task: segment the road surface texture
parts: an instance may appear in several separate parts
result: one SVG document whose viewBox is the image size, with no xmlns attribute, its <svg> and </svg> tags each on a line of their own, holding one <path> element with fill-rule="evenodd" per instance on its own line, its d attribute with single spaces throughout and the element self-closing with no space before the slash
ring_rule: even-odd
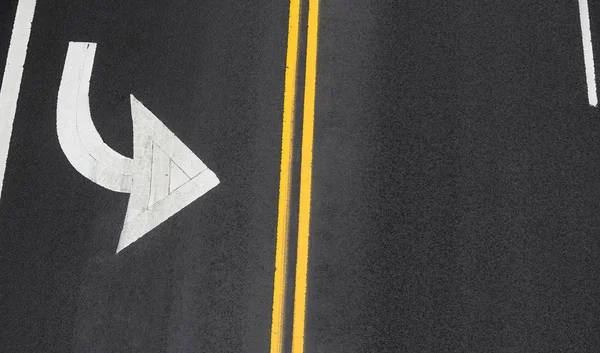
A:
<svg viewBox="0 0 600 353">
<path fill-rule="evenodd" d="M 315 139 L 312 226 L 308 297 L 306 352 L 595 352 L 600 350 L 600 214 L 600 113 L 587 102 L 577 1 L 428 1 L 390 2 L 322 0 Z M 599 3 L 590 2 L 591 20 L 600 19 Z M 599 20 L 591 31 L 600 34 Z M 593 42 L 600 49 L 599 34 Z"/>
<path fill-rule="evenodd" d="M 311 211 L 304 347 L 305 353 L 488 352 L 600 352 L 600 112 L 588 104 L 579 9 L 576 0 L 423 1 L 320 0 Z M 0 204 L 0 351 L 60 353 L 166 353 L 225 352 L 258 353 L 270 351 L 282 136 L 282 122 L 290 3 L 286 1 L 38 0 L 33 23 Z M 129 196 L 100 187 L 77 173 L 61 149 L 56 130 L 57 96 L 69 41 L 98 43 L 89 93 L 93 121 L 106 144 L 125 156 L 133 157 L 130 93 L 136 96 L 219 177 L 221 184 L 115 255 Z M 301 3 L 287 287 L 283 352 L 291 352 L 303 99 L 308 0 Z M 0 66 L 4 67 L 17 0 L 0 4 Z M 600 3 L 589 2 L 594 56 L 600 58 Z"/>
</svg>

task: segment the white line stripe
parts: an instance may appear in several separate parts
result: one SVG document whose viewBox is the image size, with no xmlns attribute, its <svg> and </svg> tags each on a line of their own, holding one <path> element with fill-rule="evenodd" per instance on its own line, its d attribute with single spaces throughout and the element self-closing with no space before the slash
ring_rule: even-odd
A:
<svg viewBox="0 0 600 353">
<path fill-rule="evenodd" d="M 593 52 L 590 27 L 589 13 L 587 0 L 579 0 L 580 20 L 581 24 L 584 59 L 586 71 L 586 77 L 587 83 L 589 104 L 594 107 L 598 104 L 596 89 L 595 74 Z"/>
<path fill-rule="evenodd" d="M 17 7 L 13 29 L 8 51 L 4 75 L 0 92 L 0 198 L 2 191 L 3 181 L 5 173 L 12 128 L 15 116 L 18 97 L 21 83 L 23 68 L 25 61 L 34 13 L 36 0 L 20 0 Z"/>
</svg>

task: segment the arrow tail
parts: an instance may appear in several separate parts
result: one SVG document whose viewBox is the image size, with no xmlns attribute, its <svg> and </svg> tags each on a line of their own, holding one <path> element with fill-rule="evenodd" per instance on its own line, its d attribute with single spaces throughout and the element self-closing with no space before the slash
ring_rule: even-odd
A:
<svg viewBox="0 0 600 353">
<path fill-rule="evenodd" d="M 57 110 L 57 129 L 59 141 L 62 149 L 68 159 L 78 172 L 93 182 L 113 191 L 127 193 L 131 192 L 132 184 L 132 159 L 123 156 L 105 144 L 94 125 L 91 116 L 89 105 L 89 88 L 96 48 L 96 43 L 88 43 L 70 42 L 68 50 L 58 95 Z"/>
</svg>

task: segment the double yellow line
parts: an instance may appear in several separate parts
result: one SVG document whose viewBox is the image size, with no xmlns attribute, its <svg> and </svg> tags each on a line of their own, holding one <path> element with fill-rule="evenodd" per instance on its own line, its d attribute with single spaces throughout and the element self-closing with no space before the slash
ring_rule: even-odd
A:
<svg viewBox="0 0 600 353">
<path fill-rule="evenodd" d="M 300 0 L 290 0 L 289 26 L 286 59 L 282 137 L 282 147 L 278 209 L 278 217 L 272 319 L 271 334 L 271 353 L 283 353 L 285 321 L 285 306 L 290 209 L 292 161 L 293 150 L 297 65 L 300 17 Z M 309 0 L 304 95 L 301 158 L 298 232 L 292 336 L 292 353 L 303 353 L 304 349 L 305 315 L 308 261 L 313 147 L 317 49 L 319 0 Z"/>
</svg>

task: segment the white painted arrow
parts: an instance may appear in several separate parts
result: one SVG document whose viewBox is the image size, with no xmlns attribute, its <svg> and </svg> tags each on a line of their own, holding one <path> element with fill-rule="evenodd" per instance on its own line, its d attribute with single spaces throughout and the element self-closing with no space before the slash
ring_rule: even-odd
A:
<svg viewBox="0 0 600 353">
<path fill-rule="evenodd" d="M 133 135 L 134 159 L 124 157 L 104 143 L 92 121 L 89 106 L 89 87 L 95 54 L 96 43 L 70 42 L 58 95 L 57 112 L 57 129 L 60 145 L 67 158 L 77 171 L 93 182 L 113 191 L 131 193 L 123 227 L 117 248 L 117 253 L 135 241 L 192 202 L 219 184 L 219 180 L 215 174 L 152 113 L 131 94 L 131 107 L 133 123 Z"/>
</svg>

